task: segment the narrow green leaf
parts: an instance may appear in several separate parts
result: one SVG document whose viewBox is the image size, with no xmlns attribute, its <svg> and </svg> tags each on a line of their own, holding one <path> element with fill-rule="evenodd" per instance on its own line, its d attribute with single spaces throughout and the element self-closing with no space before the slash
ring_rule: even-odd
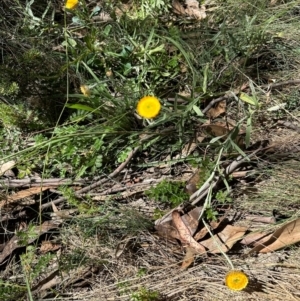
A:
<svg viewBox="0 0 300 301">
<path fill-rule="evenodd" d="M 95 109 L 89 106 L 77 103 L 78 104 L 66 104 L 66 107 L 73 109 L 81 110 L 85 111 L 89 111 L 90 112 L 95 111 Z"/>
<path fill-rule="evenodd" d="M 246 158 L 247 158 L 247 156 L 235 142 L 230 139 L 230 143 L 235 150 L 241 155 Z M 248 161 L 250 160 L 248 159 L 247 159 Z"/>
<path fill-rule="evenodd" d="M 198 106 L 194 105 L 192 106 L 194 107 L 192 107 L 196 114 L 201 117 L 205 115 L 201 112 L 201 111 Z"/>
<path fill-rule="evenodd" d="M 251 105 L 256 106 L 257 106 L 257 101 L 255 97 L 252 97 L 250 96 L 245 93 L 241 92 L 239 98 L 243 101 Z"/>
</svg>

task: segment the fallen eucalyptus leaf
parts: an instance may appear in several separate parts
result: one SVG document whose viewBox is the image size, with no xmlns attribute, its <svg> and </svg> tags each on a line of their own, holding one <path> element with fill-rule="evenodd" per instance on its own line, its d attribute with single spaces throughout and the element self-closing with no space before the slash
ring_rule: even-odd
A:
<svg viewBox="0 0 300 301">
<path fill-rule="evenodd" d="M 220 247 L 224 253 L 230 250 L 235 243 L 243 237 L 247 229 L 246 227 L 240 227 L 229 225 L 227 225 L 222 231 L 216 234 L 208 239 L 204 241 L 201 241 L 201 245 L 202 245 L 206 248 L 212 253 L 216 254 L 217 253 L 221 253 L 221 252 L 219 248 Z"/>
<path fill-rule="evenodd" d="M 172 214 L 172 218 L 175 226 L 178 231 L 180 238 L 181 241 L 189 246 L 199 253 L 201 254 L 206 253 L 206 251 L 204 247 L 195 240 L 194 239 L 191 234 L 189 230 L 186 226 L 181 217 L 179 212 L 177 211 L 173 211 Z"/>
<path fill-rule="evenodd" d="M 262 243 L 261 241 L 257 246 L 250 250 L 249 254 L 256 252 L 261 253 L 266 253 L 275 251 L 279 249 L 281 249 L 289 245 L 294 244 L 300 241 L 300 218 L 297 219 L 284 225 L 278 229 L 272 234 L 267 237 L 270 238 Z"/>
</svg>

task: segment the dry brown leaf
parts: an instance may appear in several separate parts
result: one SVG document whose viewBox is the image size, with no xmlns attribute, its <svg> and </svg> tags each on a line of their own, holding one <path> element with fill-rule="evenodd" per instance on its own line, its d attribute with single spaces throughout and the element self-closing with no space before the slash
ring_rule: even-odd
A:
<svg viewBox="0 0 300 301">
<path fill-rule="evenodd" d="M 23 198 L 25 198 L 33 195 L 38 194 L 50 188 L 51 187 L 32 187 L 25 190 L 20 191 L 12 195 L 7 196 L 7 199 L 0 202 L 0 209 L 5 206 L 8 205 L 9 205 Z"/>
<path fill-rule="evenodd" d="M 205 131 L 205 132 L 212 136 L 217 137 L 223 136 L 227 135 L 230 131 L 230 127 L 229 129 L 225 124 L 219 125 L 221 124 L 205 124 L 200 127 Z"/>
<path fill-rule="evenodd" d="M 181 217 L 179 212 L 175 210 L 175 211 L 172 212 L 172 218 L 175 226 L 178 231 L 180 238 L 181 241 L 189 246 L 199 253 L 202 254 L 206 252 L 204 247 L 196 241 L 194 239 L 191 234 L 189 230 L 186 226 Z"/>
<path fill-rule="evenodd" d="M 199 128 L 205 131 L 203 132 L 214 137 L 222 137 L 222 140 L 225 140 L 230 132 L 233 128 L 234 127 L 229 124 L 228 125 L 225 121 L 223 122 L 216 122 L 209 124 L 204 124 Z M 235 137 L 235 142 L 238 146 L 243 147 L 245 139 L 245 132 L 242 130 L 240 130 L 236 138 Z"/>
<path fill-rule="evenodd" d="M 198 218 L 202 209 L 202 207 L 195 207 L 190 211 L 186 214 L 185 214 L 181 217 L 185 225 L 193 236 L 198 227 Z M 180 237 L 179 233 L 176 228 L 172 219 L 170 219 L 161 224 L 156 225 L 155 227 L 159 235 L 166 238 L 172 238 L 179 239 L 180 241 Z"/>
<path fill-rule="evenodd" d="M 263 243 L 263 241 L 265 241 L 269 239 L 270 235 L 266 234 L 268 233 L 258 232 L 254 232 L 256 233 L 251 233 L 244 237 L 240 242 L 240 243 L 248 246 L 250 245 L 254 245 L 254 246 L 258 244 L 259 243 Z M 266 240 L 263 240 L 264 239 Z"/>
<path fill-rule="evenodd" d="M 227 225 L 222 231 L 216 234 L 208 239 L 204 241 L 201 241 L 201 245 L 202 245 L 208 249 L 211 253 L 221 253 L 219 247 L 221 248 L 223 252 L 225 252 L 229 251 L 236 242 L 243 237 L 247 229 L 246 227 L 240 227 L 229 225 Z"/>
<path fill-rule="evenodd" d="M 245 219 L 248 220 L 249 220 L 253 222 L 259 223 L 274 224 L 276 223 L 276 218 L 273 216 L 267 217 L 269 216 L 245 216 Z"/>
<path fill-rule="evenodd" d="M 203 5 L 202 4 L 200 8 L 199 6 L 199 2 L 196 0 L 185 0 L 185 7 L 177 0 L 173 0 L 172 3 L 172 5 L 174 13 L 181 15 L 185 15 L 196 19 L 199 20 L 206 18 L 206 7 Z"/>
<path fill-rule="evenodd" d="M 52 241 L 42 241 L 41 246 L 39 252 L 40 250 L 40 253 L 44 254 L 49 252 L 58 250 L 61 246 L 60 244 L 56 244 L 51 242 Z"/>
<path fill-rule="evenodd" d="M 38 237 L 44 233 L 48 232 L 50 230 L 58 227 L 59 223 L 51 221 L 47 221 L 42 224 L 43 225 L 37 226 L 33 229 L 31 229 L 31 234 L 30 239 L 29 237 L 27 241 L 21 240 L 20 242 L 20 237 L 16 235 L 15 235 L 8 241 L 3 249 L 2 253 L 0 255 L 0 263 L 1 263 L 16 249 L 22 247 L 31 243 L 37 239 L 38 239 Z"/>
<path fill-rule="evenodd" d="M 207 115 L 208 117 L 213 119 L 217 117 L 226 112 L 226 100 L 225 100 L 218 102 L 215 106 L 207 111 Z"/>
<path fill-rule="evenodd" d="M 198 20 L 202 20 L 202 19 L 206 18 L 206 9 L 204 5 L 201 5 L 201 7 L 199 7 L 199 1 L 195 0 L 186 0 L 186 7 L 185 11 L 188 16 L 195 18 Z"/>
<path fill-rule="evenodd" d="M 186 253 L 182 263 L 181 268 L 184 269 L 188 268 L 194 261 L 195 255 L 196 253 L 194 249 L 190 247 L 186 247 Z"/>
<path fill-rule="evenodd" d="M 272 234 L 267 237 L 270 238 L 262 243 L 261 242 L 249 252 L 249 254 L 254 252 L 265 253 L 272 252 L 276 250 L 280 249 L 292 244 L 296 243 L 300 241 L 300 218 L 297 219 L 284 225 L 278 229 Z"/>
<path fill-rule="evenodd" d="M 185 15 L 185 10 L 184 8 L 178 0 L 173 0 L 172 2 L 172 6 L 174 10 L 174 13 L 178 14 Z"/>
<path fill-rule="evenodd" d="M 224 223 L 228 223 L 228 219 L 222 218 L 217 222 L 213 221 L 210 222 L 210 229 L 212 230 L 216 230 L 221 224 L 224 225 Z M 203 227 L 199 232 L 198 231 L 194 237 L 195 240 L 198 241 L 202 239 L 208 232 L 207 228 L 205 227 Z"/>
<path fill-rule="evenodd" d="M 198 221 L 202 208 L 203 207 L 195 207 L 186 214 L 184 214 L 181 218 L 185 225 L 187 227 L 193 237 L 197 229 L 199 224 L 199 219 Z"/>
</svg>

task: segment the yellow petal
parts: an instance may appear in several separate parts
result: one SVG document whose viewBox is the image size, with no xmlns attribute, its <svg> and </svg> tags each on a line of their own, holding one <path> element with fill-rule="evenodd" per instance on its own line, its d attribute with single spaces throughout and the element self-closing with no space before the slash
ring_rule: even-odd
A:
<svg viewBox="0 0 300 301">
<path fill-rule="evenodd" d="M 67 0 L 65 6 L 66 8 L 71 10 L 76 8 L 78 4 L 79 1 L 77 0 Z"/>
<path fill-rule="evenodd" d="M 81 85 L 80 88 L 81 91 L 84 96 L 90 96 L 91 94 L 89 87 L 86 85 Z"/>
</svg>

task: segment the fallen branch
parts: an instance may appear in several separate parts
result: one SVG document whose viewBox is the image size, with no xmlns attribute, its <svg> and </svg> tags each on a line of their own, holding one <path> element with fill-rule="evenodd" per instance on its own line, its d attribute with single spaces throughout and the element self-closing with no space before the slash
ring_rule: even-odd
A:
<svg viewBox="0 0 300 301">
<path fill-rule="evenodd" d="M 270 89 L 280 87 L 286 85 L 296 85 L 300 84 L 300 79 L 296 79 L 294 80 L 290 80 L 282 82 L 270 84 L 266 84 L 259 87 L 262 88 L 268 88 L 268 90 L 272 90 Z"/>
<path fill-rule="evenodd" d="M 126 167 L 133 157 L 139 150 L 141 147 L 143 142 L 147 140 L 157 134 L 158 133 L 146 135 L 140 140 L 140 144 L 129 153 L 125 161 L 119 166 L 111 173 L 105 178 L 99 180 L 92 184 L 77 191 L 76 190 L 76 195 L 80 196 L 80 195 L 88 192 L 100 186 L 115 177 Z M 43 204 L 40 209 L 44 209 L 52 206 L 52 204 L 57 204 L 61 202 L 66 200 L 66 198 L 65 197 L 61 197 L 49 203 Z M 174 131 L 174 127 L 171 127 L 164 130 L 159 133 L 160 135 L 164 134 L 168 134 L 170 132 Z"/>
<path fill-rule="evenodd" d="M 98 181 L 79 190 L 75 193 L 78 195 L 85 193 L 100 186 L 111 179 L 112 178 L 116 176 L 125 168 L 132 158 L 138 151 L 140 148 L 140 146 L 138 146 L 130 152 L 126 160 L 114 171 L 105 178 Z M 66 200 L 66 198 L 65 197 L 61 197 L 55 200 L 50 203 L 43 204 L 40 209 L 44 209 L 52 206 L 52 202 L 53 204 L 57 204 Z"/>
<path fill-rule="evenodd" d="M 74 180 L 69 178 L 65 179 L 59 178 L 48 179 L 36 178 L 28 178 L 24 179 L 6 179 L 0 180 L 0 185 L 1 185 L 6 188 L 17 188 L 32 187 L 51 186 L 70 185 L 76 185 L 80 186 L 88 184 L 88 180 Z"/>
</svg>

